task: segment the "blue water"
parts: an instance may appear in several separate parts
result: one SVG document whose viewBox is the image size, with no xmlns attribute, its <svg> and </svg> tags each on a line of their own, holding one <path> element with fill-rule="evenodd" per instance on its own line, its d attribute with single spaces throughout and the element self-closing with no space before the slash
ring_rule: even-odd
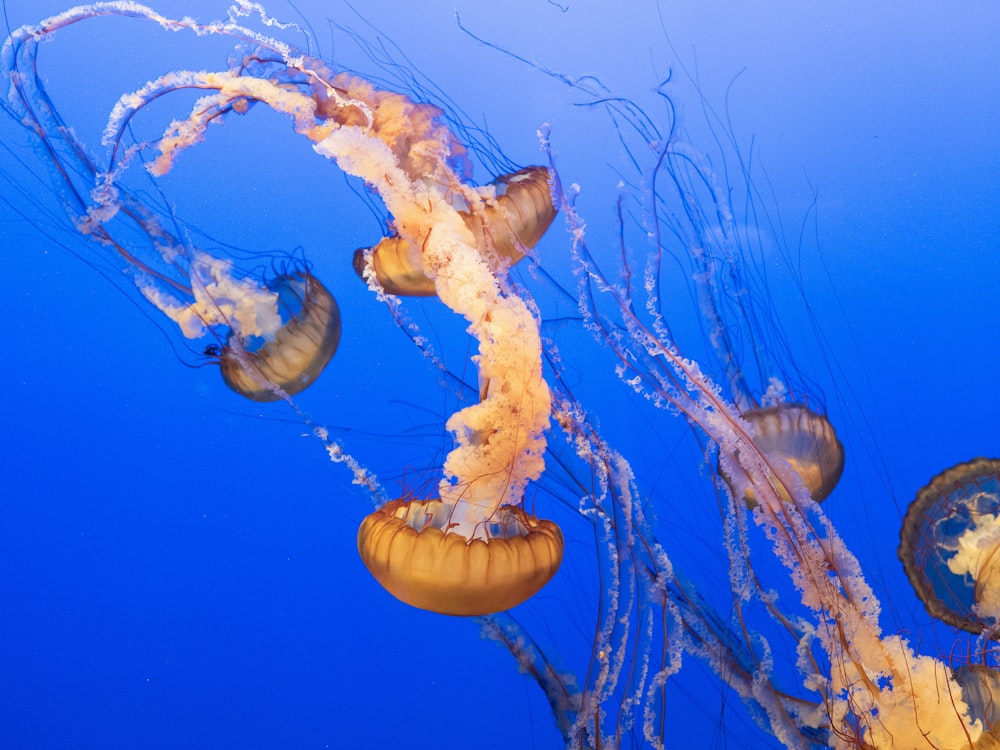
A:
<svg viewBox="0 0 1000 750">
<path fill-rule="evenodd" d="M 64 225 L 48 164 L 19 127 L 2 120 L 0 231 L 7 271 L 0 278 L 0 315 L 5 331 L 0 370 L 0 748 L 553 748 L 562 746 L 543 693 L 473 622 L 420 612 L 395 601 L 368 576 L 355 550 L 356 527 L 373 504 L 288 407 L 253 405 L 227 390 L 212 365 L 192 369 L 205 342 L 186 343 L 157 311 L 136 295 L 102 250 Z M 1000 455 L 1000 401 L 996 396 L 1000 213 L 1000 86 L 995 38 L 1000 12 L 992 2 L 965 3 L 959 11 L 926 2 L 805 7 L 800 3 L 633 3 L 626 10 L 605 2 L 362 2 L 355 4 L 274 1 L 270 13 L 309 25 L 322 56 L 399 84 L 416 74 L 429 96 L 487 130 L 506 156 L 520 164 L 545 163 L 535 130 L 547 122 L 562 180 L 579 184 L 591 247 L 612 268 L 618 257 L 614 210 L 619 179 L 637 181 L 609 117 L 548 72 L 597 76 L 614 96 L 628 97 L 665 127 L 662 80 L 693 149 L 715 153 L 703 106 L 726 117 L 744 153 L 753 153 L 761 201 L 785 230 L 761 263 L 769 283 L 762 294 L 837 426 L 849 460 L 843 481 L 824 506 L 882 598 L 885 631 L 904 631 L 923 652 L 948 657 L 955 643 L 949 630 L 935 626 L 911 591 L 895 555 L 901 514 L 918 488 L 941 469 L 976 455 Z M 300 252 L 338 298 L 345 321 L 340 350 L 320 381 L 295 401 L 395 492 L 423 492 L 450 443 L 443 424 L 455 404 L 435 372 L 350 270 L 351 253 L 381 237 L 384 221 L 279 117 L 258 110 L 215 129 L 158 184 L 182 220 L 211 236 L 206 243 L 265 265 L 274 254 Z M 728 593 L 727 580 L 707 571 L 722 545 L 710 475 L 680 418 L 631 404 L 637 397 L 615 381 L 610 353 L 553 316 L 546 325 L 573 345 L 562 349 L 587 412 L 635 465 L 640 485 L 670 499 L 654 509 L 666 549 L 710 597 Z M 106 18 L 59 36 L 40 53 L 48 84 L 78 136 L 100 154 L 100 131 L 117 96 L 170 69 L 224 65 L 232 45 Z M 778 747 L 720 681 L 690 657 L 667 693 L 668 747 Z M 562 665 L 585 659 L 591 634 L 580 618 L 594 540 L 569 521 L 565 568 L 523 615 Z M 456 371 L 471 353 L 458 325 L 423 302 L 407 313 Z M 675 305 L 693 356 L 706 350 L 698 326 L 690 322 L 689 280 L 678 278 Z M 10 28 L 64 9 L 51 0 L 6 0 Z M 560 219 L 537 249 L 543 265 L 567 269 L 568 241 Z M 162 2 L 164 14 L 223 17 L 225 3 Z M 356 40 L 392 40 L 395 70 L 365 57 Z M 164 121 L 187 112 L 187 104 L 155 110 Z M 556 513 L 540 493 L 534 512 Z M 480 163 L 476 179 L 493 179 Z"/>
</svg>

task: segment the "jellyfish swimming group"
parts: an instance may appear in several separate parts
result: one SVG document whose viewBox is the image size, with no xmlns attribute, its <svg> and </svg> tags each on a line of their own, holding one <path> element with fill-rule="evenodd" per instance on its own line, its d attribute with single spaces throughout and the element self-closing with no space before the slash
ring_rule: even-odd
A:
<svg viewBox="0 0 1000 750">
<path fill-rule="evenodd" d="M 357 549 L 368 572 L 397 602 L 439 615 L 475 618 L 484 635 L 505 647 L 544 693 L 567 748 L 670 747 L 670 686 L 697 662 L 737 696 L 758 728 L 788 748 L 984 748 L 1000 746 L 995 641 L 1000 613 L 1000 469 L 996 460 L 978 459 L 941 473 L 918 495 L 902 522 L 899 552 L 909 578 L 931 615 L 972 635 L 969 660 L 960 666 L 904 633 L 884 628 L 879 597 L 820 502 L 834 503 L 849 451 L 809 381 L 770 363 L 763 340 L 777 324 L 758 310 L 731 201 L 707 164 L 681 136 L 672 113 L 662 129 L 585 78 L 564 80 L 566 87 L 612 115 L 633 170 L 620 188 L 612 248 L 596 248 L 578 186 L 560 167 L 557 131 L 540 130 L 539 166 L 513 165 L 476 185 L 470 145 L 444 110 L 410 91 L 397 91 L 283 40 L 289 28 L 255 3 L 237 2 L 220 22 L 168 17 L 143 4 L 115 1 L 80 6 L 10 31 L 0 54 L 7 116 L 30 134 L 65 211 L 67 225 L 131 281 L 139 299 L 186 340 L 212 339 L 203 352 L 232 391 L 266 409 L 287 406 L 378 507 L 358 522 Z M 201 144 L 226 138 L 224 123 L 260 107 L 281 115 L 316 156 L 359 183 L 385 217 L 384 233 L 336 262 L 368 290 L 368 310 L 340 305 L 304 258 L 264 273 L 246 271 L 232 257 L 197 246 L 183 224 L 137 180 L 163 180 Z M 407 329 L 406 305 L 419 299 L 460 319 L 468 353 L 444 363 L 421 335 L 409 337 L 463 397 L 443 424 L 450 440 L 429 497 L 390 496 L 345 435 L 321 427 L 296 402 L 336 359 L 346 321 L 383 313 L 384 325 Z M 717 524 L 710 541 L 724 581 L 705 581 L 703 571 L 680 567 L 660 490 L 590 415 L 573 368 L 574 348 L 586 345 L 610 354 L 622 399 L 634 399 L 651 424 L 682 424 L 717 501 Z M 110 17 L 161 28 L 196 43 L 225 39 L 234 49 L 214 70 L 171 68 L 123 93 L 108 113 L 101 146 L 82 142 L 50 90 L 43 60 L 63 32 Z M 545 592 L 571 574 L 589 606 L 585 654 L 547 643 Z M 669 298 L 669 255 L 680 260 L 707 346 L 693 359 Z M 547 310 L 559 299 L 573 312 L 556 320 Z M 580 570 L 559 572 L 571 555 Z"/>
</svg>

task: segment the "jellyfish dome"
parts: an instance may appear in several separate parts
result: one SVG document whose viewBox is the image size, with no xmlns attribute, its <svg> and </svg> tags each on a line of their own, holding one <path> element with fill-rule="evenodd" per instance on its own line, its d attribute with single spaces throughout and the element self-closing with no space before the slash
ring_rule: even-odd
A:
<svg viewBox="0 0 1000 750">
<path fill-rule="evenodd" d="M 341 320 L 338 306 L 332 294 L 309 272 L 281 275 L 267 285 L 269 290 L 277 294 L 279 311 L 285 319 L 272 338 L 257 343 L 231 332 L 220 358 L 221 374 L 226 384 L 234 391 L 252 400 L 265 402 L 277 400 L 281 391 L 290 396 L 301 392 L 317 379 L 336 352 L 341 333 Z"/>
<path fill-rule="evenodd" d="M 803 482 L 813 500 L 820 502 L 830 494 L 840 480 L 844 467 L 844 449 L 828 419 L 803 405 L 792 403 L 780 403 L 776 405 L 746 411 L 741 415 L 757 430 L 753 441 L 765 455 L 782 459 L 787 462 Z M 751 486 L 745 491 L 745 499 L 751 507 L 757 503 Z"/>
<path fill-rule="evenodd" d="M 549 174 L 545 167 L 533 166 L 498 178 L 480 191 L 486 201 L 479 211 L 458 211 L 466 226 L 475 238 L 476 246 L 484 252 L 491 251 L 512 265 L 522 260 L 525 251 L 534 247 L 550 226 L 556 213 L 548 186 Z M 419 250 L 397 234 L 392 234 L 370 249 L 361 248 L 355 252 L 354 267 L 359 276 L 366 280 L 371 274 L 385 292 L 402 296 L 436 296 L 435 281 L 424 272 Z"/>
<path fill-rule="evenodd" d="M 974 633 L 986 632 L 995 638 L 1000 611 L 1000 459 L 977 458 L 954 466 L 940 473 L 918 492 L 904 519 L 898 553 L 913 587 L 931 615 L 952 625 Z"/>
<path fill-rule="evenodd" d="M 563 538 L 558 526 L 550 521 L 533 517 L 518 506 L 502 506 L 489 523 L 489 541 L 478 539 L 468 540 L 461 534 L 448 532 L 450 512 L 440 500 L 408 501 L 394 500 L 367 516 L 359 530 L 358 541 L 360 554 L 367 568 L 383 587 L 398 599 L 419 608 L 449 615 L 479 615 L 507 610 L 533 596 L 548 582 L 559 568 L 563 552 Z"/>
</svg>

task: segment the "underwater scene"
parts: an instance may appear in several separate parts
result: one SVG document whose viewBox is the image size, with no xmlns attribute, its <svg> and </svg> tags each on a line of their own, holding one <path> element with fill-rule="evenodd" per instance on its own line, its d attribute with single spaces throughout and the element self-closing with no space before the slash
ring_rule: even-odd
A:
<svg viewBox="0 0 1000 750">
<path fill-rule="evenodd" d="M 0 748 L 838 748 L 954 750 L 1000 748 L 1000 401 L 997 397 L 1000 180 L 999 9 L 992 2 L 845 4 L 540 0 L 393 2 L 122 0 L 73 7 L 58 0 L 5 0 L 0 68 L 0 240 L 4 249 L 0 499 Z"/>
</svg>

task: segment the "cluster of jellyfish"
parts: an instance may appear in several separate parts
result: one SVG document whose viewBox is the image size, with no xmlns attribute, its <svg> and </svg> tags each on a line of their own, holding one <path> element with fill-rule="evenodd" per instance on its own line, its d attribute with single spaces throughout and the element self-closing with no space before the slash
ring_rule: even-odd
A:
<svg viewBox="0 0 1000 750">
<path fill-rule="evenodd" d="M 819 503 L 832 493 L 844 469 L 844 448 L 827 416 L 789 390 L 762 363 L 755 386 L 732 336 L 753 334 L 752 314 L 726 311 L 726 286 L 741 278 L 724 204 L 698 160 L 669 133 L 643 133 L 651 125 L 626 109 L 619 111 L 643 141 L 634 158 L 644 186 L 643 210 L 654 242 L 640 285 L 625 252 L 614 274 L 602 267 L 575 204 L 575 188 L 563 185 L 554 159 L 473 185 L 466 151 L 436 106 L 374 85 L 271 36 L 282 29 L 254 3 L 237 3 L 223 22 L 168 18 L 133 2 L 105 2 L 73 9 L 13 31 L 3 44 L 0 63 L 8 89 L 3 106 L 40 144 L 73 227 L 119 263 L 143 297 L 188 339 L 213 338 L 207 349 L 231 390 L 257 402 L 287 402 L 319 378 L 339 346 L 342 313 L 330 292 L 304 265 L 264 280 L 240 273 L 232 261 L 194 247 L 125 185 L 129 169 L 164 176 L 184 153 L 209 137 L 208 126 L 261 105 L 284 115 L 315 152 L 377 193 L 391 219 L 387 235 L 349 260 L 376 300 L 393 312 L 410 296 L 433 297 L 463 319 L 477 350 L 478 400 L 451 414 L 446 426 L 453 439 L 434 498 L 387 500 L 361 522 L 358 551 L 375 580 L 402 603 L 444 615 L 475 617 L 486 634 L 505 646 L 545 692 L 567 748 L 665 747 L 665 686 L 690 658 L 701 660 L 736 691 L 760 726 L 789 748 L 1000 748 L 1000 682 L 990 642 L 996 638 L 1000 613 L 1000 460 L 977 459 L 942 472 L 921 491 L 905 516 L 899 552 L 908 576 L 930 614 L 977 637 L 979 660 L 955 668 L 880 627 L 880 602 Z M 685 419 L 712 465 L 720 492 L 718 543 L 728 561 L 735 613 L 722 618 L 674 564 L 646 512 L 646 496 L 627 459 L 601 435 L 572 391 L 561 354 L 541 330 L 539 307 L 509 273 L 519 262 L 545 268 L 531 251 L 559 216 L 566 222 L 580 326 L 617 355 L 619 375 L 639 397 Z M 100 162 L 64 120 L 38 69 L 42 45 L 68 26 L 114 15 L 201 37 L 223 36 L 237 43 L 237 56 L 219 71 L 168 71 L 122 96 L 108 117 Z M 593 563 L 602 582 L 588 666 L 581 675 L 556 667 L 516 610 L 557 576 L 565 549 L 561 528 L 525 509 L 525 491 L 554 462 L 580 492 L 574 512 L 593 529 Z M 667 246 L 686 256 L 697 283 L 697 306 L 713 347 L 702 365 L 684 355 L 657 292 Z M 777 684 L 765 637 L 732 626 L 751 600 L 781 624 L 796 656 L 798 685 Z M 759 583 L 747 546 L 755 525 L 801 599 L 792 617 Z M 198 100 L 151 142 L 131 143 L 129 126 L 153 103 L 196 89 Z M 336 440 L 316 429 L 332 458 L 347 465 L 365 491 L 384 499 L 378 480 Z"/>
</svg>

